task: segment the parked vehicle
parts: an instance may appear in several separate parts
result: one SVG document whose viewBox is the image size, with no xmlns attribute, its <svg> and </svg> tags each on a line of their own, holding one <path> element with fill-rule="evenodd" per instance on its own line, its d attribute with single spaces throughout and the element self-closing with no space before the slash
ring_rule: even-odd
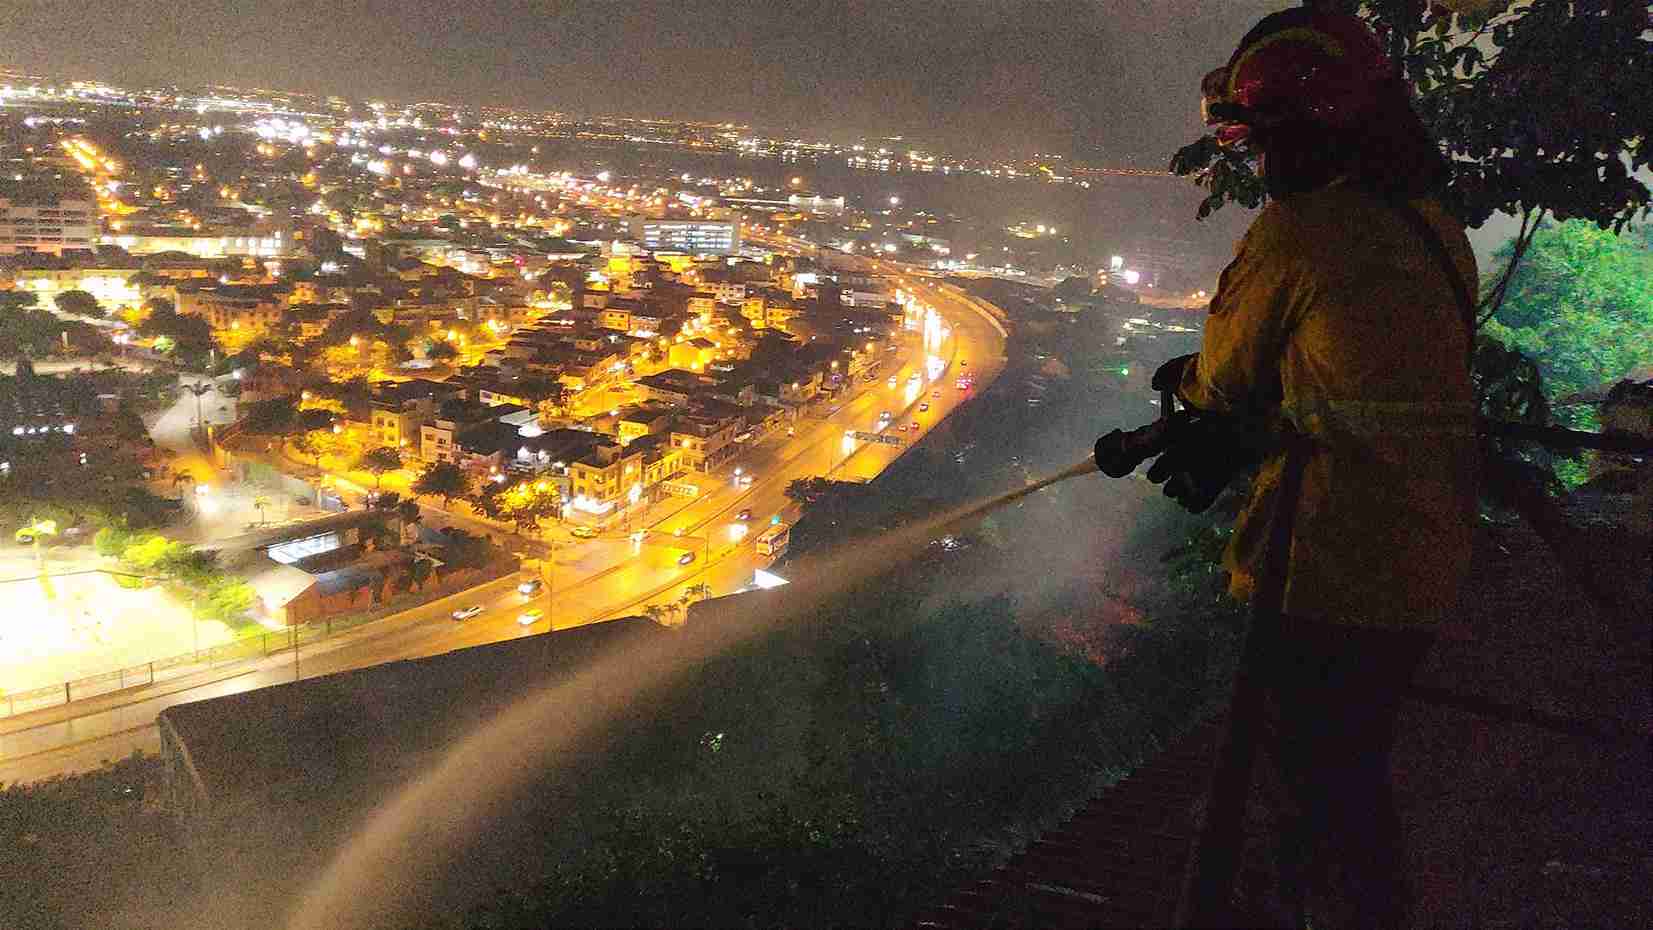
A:
<svg viewBox="0 0 1653 930">
<path fill-rule="evenodd" d="M 584 525 L 574 525 L 569 531 L 572 536 L 579 538 L 587 539 L 596 537 L 598 534 L 596 529 L 592 527 Z"/>
<path fill-rule="evenodd" d="M 458 609 L 452 612 L 452 618 L 456 621 L 463 621 L 471 619 L 479 615 L 483 612 L 483 608 L 479 605 L 474 605 L 469 607 Z"/>
</svg>

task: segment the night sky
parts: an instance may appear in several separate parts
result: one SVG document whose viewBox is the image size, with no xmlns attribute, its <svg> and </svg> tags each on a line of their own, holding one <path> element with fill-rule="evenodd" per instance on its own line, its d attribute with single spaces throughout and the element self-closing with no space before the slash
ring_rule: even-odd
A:
<svg viewBox="0 0 1653 930">
<path fill-rule="evenodd" d="M 1038 147 L 1106 162 L 1162 164 L 1175 147 L 1197 135 L 1198 79 L 1225 58 L 1246 28 L 1267 12 L 1297 4 L 1275 0 L 695 0 L 616 2 L 397 0 L 7 0 L 0 4 L 0 63 L 53 76 L 84 76 L 119 83 L 222 83 L 365 97 L 499 103 L 582 113 L 734 120 L 765 127 L 796 127 L 840 141 L 859 133 L 905 132 L 976 152 L 1012 152 Z"/>
</svg>

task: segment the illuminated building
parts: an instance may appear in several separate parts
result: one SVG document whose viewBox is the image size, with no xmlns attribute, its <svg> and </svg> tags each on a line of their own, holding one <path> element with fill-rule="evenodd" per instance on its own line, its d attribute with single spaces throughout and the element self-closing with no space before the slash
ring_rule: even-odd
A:
<svg viewBox="0 0 1653 930">
<path fill-rule="evenodd" d="M 214 234 L 192 235 L 179 233 L 133 234 L 106 235 L 100 238 L 101 244 L 118 246 L 132 254 L 149 254 L 163 252 L 183 252 L 200 258 L 217 258 L 234 255 L 244 255 L 262 258 L 285 257 L 295 252 L 294 244 L 279 229 L 267 235 L 222 235 Z"/>
<path fill-rule="evenodd" d="M 740 247 L 740 224 L 735 222 L 635 218 L 630 221 L 632 237 L 640 241 L 649 251 L 667 251 L 682 252 L 694 255 L 707 254 L 727 255 L 737 253 Z"/>
<path fill-rule="evenodd" d="M 96 218 L 96 204 L 89 198 L 74 197 L 46 191 L 30 192 L 15 191 L 0 195 L 0 255 L 35 253 L 61 254 L 66 251 L 93 249 Z"/>
</svg>

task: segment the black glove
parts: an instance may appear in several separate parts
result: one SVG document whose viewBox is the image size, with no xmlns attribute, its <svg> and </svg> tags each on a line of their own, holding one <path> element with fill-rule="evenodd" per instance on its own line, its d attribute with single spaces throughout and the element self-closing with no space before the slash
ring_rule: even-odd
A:
<svg viewBox="0 0 1653 930">
<path fill-rule="evenodd" d="M 1191 364 L 1195 363 L 1198 357 L 1198 353 L 1174 357 L 1157 368 L 1151 379 L 1151 388 L 1156 391 L 1175 391 L 1180 385 L 1183 379 L 1185 369 Z"/>
<path fill-rule="evenodd" d="M 1229 424 L 1218 417 L 1199 417 L 1190 420 L 1178 430 L 1166 449 L 1149 469 L 1147 477 L 1151 483 L 1164 484 L 1163 493 L 1190 512 L 1201 513 L 1210 507 L 1237 474 L 1256 462 L 1255 454 Z"/>
</svg>

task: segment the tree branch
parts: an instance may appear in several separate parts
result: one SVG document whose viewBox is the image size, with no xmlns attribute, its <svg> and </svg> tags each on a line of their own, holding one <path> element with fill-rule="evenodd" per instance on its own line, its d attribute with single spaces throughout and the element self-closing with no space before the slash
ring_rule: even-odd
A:
<svg viewBox="0 0 1653 930">
<path fill-rule="evenodd" d="M 1523 207 L 1522 226 L 1515 240 L 1511 257 L 1494 288 L 1481 305 L 1484 310 L 1476 319 L 1476 330 L 1491 320 L 1501 307 L 1509 285 L 1517 268 L 1540 225 L 1545 212 L 1544 208 Z"/>
</svg>

